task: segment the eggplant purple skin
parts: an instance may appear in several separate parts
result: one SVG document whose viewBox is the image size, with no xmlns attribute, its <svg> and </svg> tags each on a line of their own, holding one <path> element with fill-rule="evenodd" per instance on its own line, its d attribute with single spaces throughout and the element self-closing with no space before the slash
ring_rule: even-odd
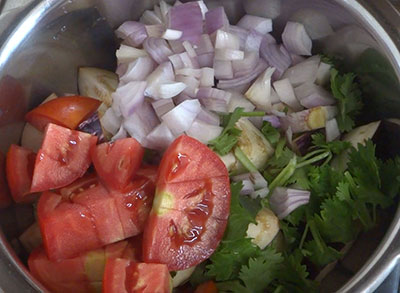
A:
<svg viewBox="0 0 400 293">
<path fill-rule="evenodd" d="M 296 152 L 302 156 L 306 155 L 307 154 L 312 143 L 312 139 L 311 135 L 315 133 L 315 131 L 310 131 L 302 134 L 293 140 L 293 145 L 295 149 Z"/>
<path fill-rule="evenodd" d="M 97 136 L 98 136 L 98 142 L 100 143 L 105 141 L 105 137 L 101 125 L 99 117 L 98 112 L 96 112 L 90 117 L 84 121 L 78 126 L 77 130 L 87 133 Z"/>
</svg>

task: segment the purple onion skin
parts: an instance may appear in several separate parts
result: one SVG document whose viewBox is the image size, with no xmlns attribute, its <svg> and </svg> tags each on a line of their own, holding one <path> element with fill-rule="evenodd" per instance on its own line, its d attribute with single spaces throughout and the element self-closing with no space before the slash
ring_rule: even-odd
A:
<svg viewBox="0 0 400 293">
<path fill-rule="evenodd" d="M 312 143 L 312 140 L 311 135 L 315 133 L 316 132 L 307 132 L 303 134 L 302 134 L 293 141 L 293 144 L 296 150 L 296 152 L 303 156 L 307 154 L 310 147 Z"/>
<path fill-rule="evenodd" d="M 105 141 L 105 137 L 103 132 L 98 114 L 98 112 L 96 112 L 90 117 L 84 121 L 78 126 L 77 130 L 87 133 L 97 136 L 98 136 L 98 142 L 100 143 Z"/>
</svg>

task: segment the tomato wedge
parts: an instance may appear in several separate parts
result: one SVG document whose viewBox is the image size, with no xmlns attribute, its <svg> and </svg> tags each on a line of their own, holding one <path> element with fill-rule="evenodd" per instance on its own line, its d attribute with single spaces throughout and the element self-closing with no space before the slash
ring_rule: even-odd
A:
<svg viewBox="0 0 400 293">
<path fill-rule="evenodd" d="M 143 158 L 144 153 L 144 149 L 136 139 L 132 138 L 124 138 L 111 143 L 104 143 L 92 148 L 91 152 L 91 156 L 93 163 L 98 175 L 107 186 L 119 190 L 124 190 L 131 181 L 139 168 Z"/>
<path fill-rule="evenodd" d="M 31 186 L 33 169 L 36 156 L 36 154 L 30 150 L 16 145 L 11 145 L 7 154 L 6 163 L 6 174 L 9 187 L 13 198 L 15 202 L 20 203 L 29 203 L 34 201 L 37 197 L 37 195 L 33 195 L 30 189 Z"/>
<path fill-rule="evenodd" d="M 49 290 L 56 293 L 71 292 L 97 292 L 101 291 L 103 277 L 106 260 L 110 258 L 115 258 L 122 257 L 136 261 L 127 251 L 135 250 L 130 241 L 122 241 L 117 243 L 106 246 L 100 249 L 84 253 L 75 258 L 56 261 L 49 260 L 42 246 L 32 252 L 28 260 L 28 266 L 33 276 L 38 280 Z"/>
<path fill-rule="evenodd" d="M 103 293 L 167 293 L 172 292 L 172 281 L 167 266 L 162 264 L 157 264 L 137 263 L 124 259 L 118 258 L 116 259 L 108 259 L 105 269 L 103 281 Z"/>
<path fill-rule="evenodd" d="M 1 151 L 0 154 L 0 208 L 5 208 L 9 206 L 12 202 L 10 192 L 7 183 L 5 172 L 6 164 L 6 160 L 4 155 Z"/>
<path fill-rule="evenodd" d="M 97 110 L 101 103 L 99 100 L 87 97 L 75 96 L 70 96 L 66 97 L 60 97 L 42 104 L 26 114 L 25 120 L 31 124 L 40 131 L 44 131 L 47 124 L 52 123 L 71 129 L 76 129 L 79 125 L 82 122 L 88 118 Z"/>
<path fill-rule="evenodd" d="M 159 175 L 156 186 L 156 193 L 152 209 L 144 230 L 143 241 L 143 258 L 145 262 L 166 264 L 171 271 L 183 270 L 198 264 L 208 258 L 215 250 L 224 234 L 229 214 L 230 200 L 230 185 L 228 171 L 217 155 L 206 146 L 192 138 L 185 136 L 181 136 L 170 146 L 162 160 Z M 175 163 L 181 161 L 184 157 L 184 164 Z M 199 176 L 195 177 L 194 169 Z M 219 170 L 213 170 L 216 166 Z"/>
<path fill-rule="evenodd" d="M 99 180 L 91 175 L 87 175 L 69 186 L 61 189 L 57 193 L 51 192 L 44 192 L 39 200 L 38 209 L 38 217 L 44 244 L 49 259 L 56 260 L 74 257 L 84 252 L 140 234 L 143 230 L 145 222 L 150 211 L 154 195 L 155 185 L 149 178 L 137 176 L 124 192 L 107 189 Z M 60 233 L 60 231 L 68 231 L 68 233 Z M 133 252 L 137 257 L 137 252 Z"/>
<path fill-rule="evenodd" d="M 39 192 L 63 187 L 73 182 L 85 174 L 91 163 L 90 154 L 90 150 L 97 142 L 97 137 L 81 132 L 72 130 L 53 124 L 49 124 L 47 128 L 42 146 L 37 155 L 32 180 L 31 192 Z"/>
</svg>

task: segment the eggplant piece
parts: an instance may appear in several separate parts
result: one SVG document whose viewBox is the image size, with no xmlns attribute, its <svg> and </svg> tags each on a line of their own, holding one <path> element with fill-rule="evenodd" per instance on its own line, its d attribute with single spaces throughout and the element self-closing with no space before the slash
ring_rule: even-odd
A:
<svg viewBox="0 0 400 293">
<path fill-rule="evenodd" d="M 77 130 L 88 133 L 93 135 L 98 136 L 98 141 L 102 143 L 105 139 L 104 133 L 101 125 L 98 112 L 96 112 L 90 117 L 84 121 L 78 126 Z"/>
<path fill-rule="evenodd" d="M 172 284 L 173 288 L 175 288 L 183 284 L 187 281 L 188 281 L 191 275 L 192 275 L 196 268 L 196 266 L 181 271 L 177 271 L 175 275 L 172 279 Z"/>
<path fill-rule="evenodd" d="M 261 249 L 263 249 L 271 243 L 275 238 L 280 230 L 279 225 L 279 220 L 272 210 L 266 208 L 262 208 L 258 213 L 256 217 L 256 224 L 250 223 L 246 232 L 247 238 L 251 238 L 253 243 Z"/>
</svg>

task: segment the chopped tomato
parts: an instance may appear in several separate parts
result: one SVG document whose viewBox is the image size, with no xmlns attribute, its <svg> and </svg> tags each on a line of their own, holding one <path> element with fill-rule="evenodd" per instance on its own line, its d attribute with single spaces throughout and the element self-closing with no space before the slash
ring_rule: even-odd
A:
<svg viewBox="0 0 400 293">
<path fill-rule="evenodd" d="M 101 103 L 99 100 L 87 97 L 75 96 L 69 96 L 67 97 L 60 97 L 49 101 L 40 105 L 26 114 L 25 119 L 31 124 L 39 130 L 43 131 L 47 125 L 47 124 L 52 123 L 71 129 L 76 129 L 80 123 L 88 118 L 97 110 Z"/>
<path fill-rule="evenodd" d="M 214 282 L 212 281 L 208 281 L 208 282 L 201 284 L 197 287 L 194 293 L 218 293 L 218 290 Z"/>
<path fill-rule="evenodd" d="M 56 293 L 69 292 L 97 292 L 101 288 L 105 265 L 108 258 L 114 258 L 123 257 L 132 260 L 125 252 L 131 248 L 132 244 L 128 241 L 123 241 L 106 246 L 100 249 L 84 253 L 75 258 L 56 261 L 49 260 L 43 247 L 39 247 L 30 254 L 28 261 L 28 266 L 33 276 L 38 280 L 49 290 Z"/>
<path fill-rule="evenodd" d="M 38 206 L 38 217 L 45 248 L 50 259 L 54 260 L 74 257 L 81 253 L 140 234 L 143 230 L 144 224 L 150 211 L 154 194 L 155 184 L 149 179 L 144 177 L 136 178 L 124 192 L 109 190 L 89 174 L 77 182 L 60 190 L 56 193 L 46 192 L 40 198 Z M 127 251 L 128 255 L 138 255 L 137 251 Z M 68 231 L 68 233 L 60 233 L 60 231 Z"/>
<path fill-rule="evenodd" d="M 91 151 L 91 156 L 93 163 L 98 175 L 107 186 L 119 190 L 123 190 L 132 180 L 135 174 L 139 168 L 143 158 L 144 150 L 140 144 L 133 138 L 125 138 L 109 143 L 105 143 L 95 146 Z"/>
<path fill-rule="evenodd" d="M 157 264 L 137 263 L 124 259 L 118 258 L 116 259 L 108 259 L 105 269 L 103 281 L 103 293 L 167 293 L 172 292 L 171 279 L 167 266 L 162 264 Z"/>
<path fill-rule="evenodd" d="M 36 154 L 30 150 L 16 145 L 11 145 L 7 154 L 6 163 L 6 174 L 9 187 L 13 198 L 15 202 L 20 203 L 29 203 L 34 201 L 37 197 L 37 195 L 32 195 L 30 189 L 32 181 L 32 176 L 33 170 Z"/>
<path fill-rule="evenodd" d="M 136 173 L 135 179 L 137 177 L 144 177 L 150 179 L 152 183 L 156 184 L 158 168 L 158 166 L 148 165 L 143 165 Z"/>
<path fill-rule="evenodd" d="M 47 128 L 42 146 L 37 155 L 32 180 L 31 192 L 39 192 L 64 187 L 81 177 L 85 174 L 91 163 L 90 154 L 90 150 L 97 142 L 97 137 L 81 132 L 72 130 L 53 124 L 49 124 Z"/>
<path fill-rule="evenodd" d="M 182 136 L 170 146 L 162 160 L 156 190 L 153 206 L 145 227 L 143 239 L 143 258 L 145 262 L 167 264 L 170 271 L 183 270 L 196 265 L 209 257 L 215 250 L 224 234 L 229 214 L 230 200 L 230 188 L 228 171 L 217 155 L 206 146 L 192 138 L 186 136 Z M 182 166 L 174 164 L 183 158 L 185 162 Z M 199 175 L 196 180 L 194 169 Z M 214 170 L 217 166 L 219 166 L 219 171 Z"/>
<path fill-rule="evenodd" d="M 1 151 L 0 154 L 0 208 L 5 208 L 9 206 L 12 202 L 9 189 L 7 184 L 5 172 L 6 164 L 6 160 L 4 155 Z"/>
</svg>

